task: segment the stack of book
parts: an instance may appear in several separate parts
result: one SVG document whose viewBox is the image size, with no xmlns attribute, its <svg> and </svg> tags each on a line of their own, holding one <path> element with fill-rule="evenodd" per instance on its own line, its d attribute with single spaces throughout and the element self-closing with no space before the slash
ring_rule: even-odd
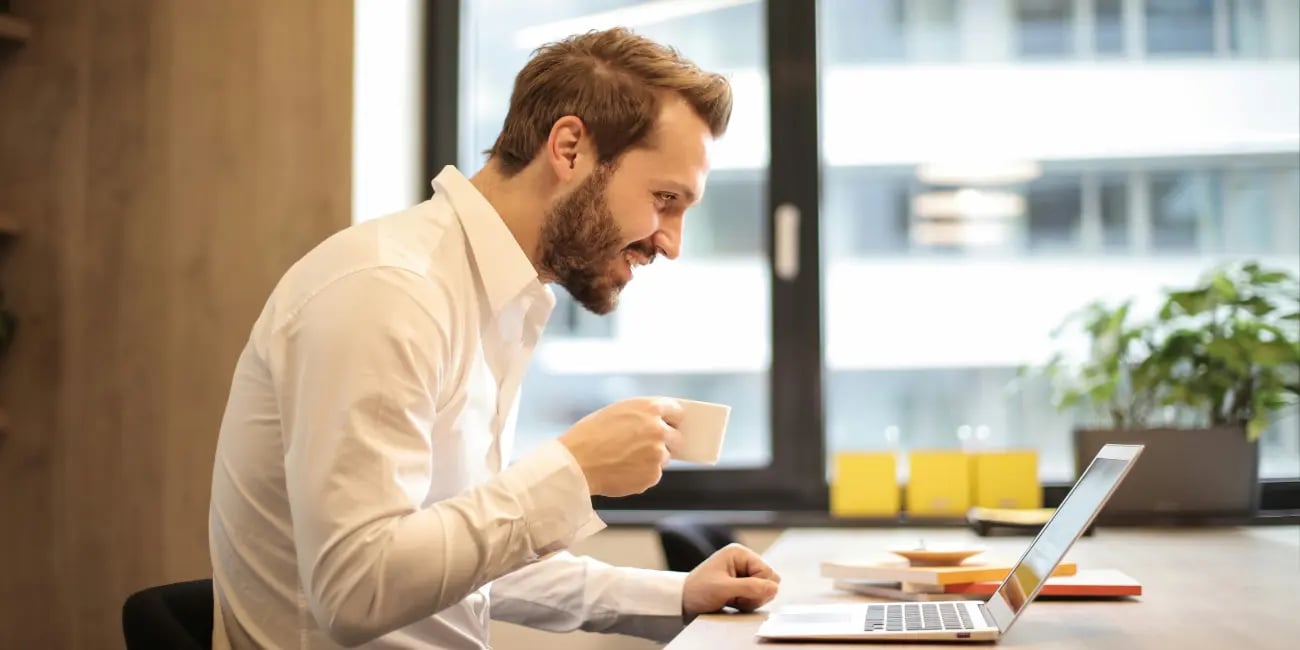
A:
<svg viewBox="0 0 1300 650">
<path fill-rule="evenodd" d="M 905 562 L 876 561 L 866 562 L 831 561 L 821 564 L 821 577 L 832 579 L 836 589 L 869 596 L 901 600 L 923 601 L 967 599 L 987 599 L 1012 569 L 1012 563 L 968 561 L 952 566 L 915 566 Z M 1142 584 L 1122 572 L 1111 569 L 1081 569 L 1072 561 L 1063 561 L 1044 584 L 1038 597 L 1110 598 L 1142 595 Z"/>
</svg>

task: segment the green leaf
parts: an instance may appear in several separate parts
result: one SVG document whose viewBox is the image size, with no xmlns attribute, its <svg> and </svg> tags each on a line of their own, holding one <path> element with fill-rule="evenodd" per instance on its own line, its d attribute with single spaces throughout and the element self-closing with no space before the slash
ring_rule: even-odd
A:
<svg viewBox="0 0 1300 650">
<path fill-rule="evenodd" d="M 1274 311 L 1275 306 L 1265 298 L 1261 296 L 1251 296 L 1253 297 L 1240 302 L 1239 305 L 1254 316 L 1264 316 Z"/>
<path fill-rule="evenodd" d="M 1267 415 L 1257 414 L 1248 421 L 1247 426 L 1247 441 L 1252 442 L 1257 440 L 1262 432 L 1268 427 L 1269 421 Z"/>
<path fill-rule="evenodd" d="M 1253 274 L 1252 279 L 1254 283 L 1262 285 L 1278 284 L 1284 282 L 1291 277 L 1288 273 L 1280 271 L 1271 271 Z"/>
<path fill-rule="evenodd" d="M 1060 396 L 1056 402 L 1056 407 L 1060 410 L 1067 410 L 1077 405 L 1080 401 L 1082 396 L 1076 391 L 1067 391 Z"/>
<path fill-rule="evenodd" d="M 1285 315 L 1280 318 L 1287 320 L 1291 320 L 1300 321 L 1300 311 L 1296 311 L 1298 312 L 1293 312 Z"/>
<path fill-rule="evenodd" d="M 1282 390 L 1270 390 L 1259 393 L 1254 401 L 1254 411 L 1257 413 L 1262 412 L 1273 413 L 1290 406 L 1297 401 Z"/>
<path fill-rule="evenodd" d="M 1237 300 L 1238 296 L 1238 292 L 1231 280 L 1224 272 L 1220 271 L 1213 276 L 1210 285 L 1215 295 L 1225 302 L 1231 302 Z"/>
<path fill-rule="evenodd" d="M 1213 306 L 1208 290 L 1203 290 L 1176 291 L 1169 293 L 1168 299 L 1172 304 L 1177 306 L 1185 315 L 1194 316 L 1209 310 Z"/>
<path fill-rule="evenodd" d="M 1275 339 L 1268 341 L 1261 341 L 1252 347 L 1251 353 L 1252 361 L 1259 366 L 1270 367 L 1290 363 L 1300 363 L 1300 349 L 1284 341 Z"/>
<path fill-rule="evenodd" d="M 1212 358 L 1220 361 L 1239 374 L 1249 372 L 1249 361 L 1244 350 L 1236 342 L 1225 339 L 1217 339 L 1209 342 L 1206 346 L 1206 352 Z"/>
<path fill-rule="evenodd" d="M 1166 301 L 1162 306 L 1158 313 L 1158 319 L 1161 321 L 1168 321 L 1175 317 L 1174 309 L 1176 305 L 1173 301 Z"/>
</svg>

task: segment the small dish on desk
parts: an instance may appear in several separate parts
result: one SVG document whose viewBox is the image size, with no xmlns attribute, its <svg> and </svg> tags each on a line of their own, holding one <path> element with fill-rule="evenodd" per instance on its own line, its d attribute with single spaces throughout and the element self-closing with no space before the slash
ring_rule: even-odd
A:
<svg viewBox="0 0 1300 650">
<path fill-rule="evenodd" d="M 888 552 L 904 557 L 911 566 L 955 566 L 960 565 L 966 560 L 984 552 L 985 548 L 975 547 L 953 546 L 926 546 L 922 545 L 914 548 L 891 548 Z"/>
</svg>

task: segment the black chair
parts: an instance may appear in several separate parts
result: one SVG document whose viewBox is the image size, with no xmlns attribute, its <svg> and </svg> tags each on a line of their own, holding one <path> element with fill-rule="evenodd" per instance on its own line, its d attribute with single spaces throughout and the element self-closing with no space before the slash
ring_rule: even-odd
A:
<svg viewBox="0 0 1300 650">
<path fill-rule="evenodd" d="M 213 584 L 210 578 L 151 587 L 132 594 L 125 602 L 122 613 L 123 629 L 127 650 L 211 650 L 212 643 L 214 608 Z"/>
<path fill-rule="evenodd" d="M 690 516 L 674 516 L 659 521 L 655 527 L 660 539 L 668 570 L 689 572 L 715 552 L 720 549 L 736 541 L 733 530 L 728 526 Z"/>
</svg>

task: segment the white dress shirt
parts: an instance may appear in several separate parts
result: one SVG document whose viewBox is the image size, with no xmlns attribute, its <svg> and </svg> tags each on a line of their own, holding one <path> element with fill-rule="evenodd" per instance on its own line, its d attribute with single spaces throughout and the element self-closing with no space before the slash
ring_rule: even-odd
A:
<svg viewBox="0 0 1300 650">
<path fill-rule="evenodd" d="M 528 361 L 556 301 L 496 212 L 460 171 L 448 166 L 435 178 L 433 198 L 408 210 L 353 226 L 329 238 L 294 265 L 272 292 L 238 361 L 217 446 L 210 506 L 210 547 L 215 593 L 214 647 L 317 650 L 342 646 L 376 648 L 487 648 L 489 617 L 555 631 L 578 629 L 619 632 L 665 640 L 680 630 L 684 574 L 614 567 L 562 550 L 604 526 L 592 509 L 585 477 L 565 447 L 553 440 L 508 467 L 520 386 Z"/>
</svg>

